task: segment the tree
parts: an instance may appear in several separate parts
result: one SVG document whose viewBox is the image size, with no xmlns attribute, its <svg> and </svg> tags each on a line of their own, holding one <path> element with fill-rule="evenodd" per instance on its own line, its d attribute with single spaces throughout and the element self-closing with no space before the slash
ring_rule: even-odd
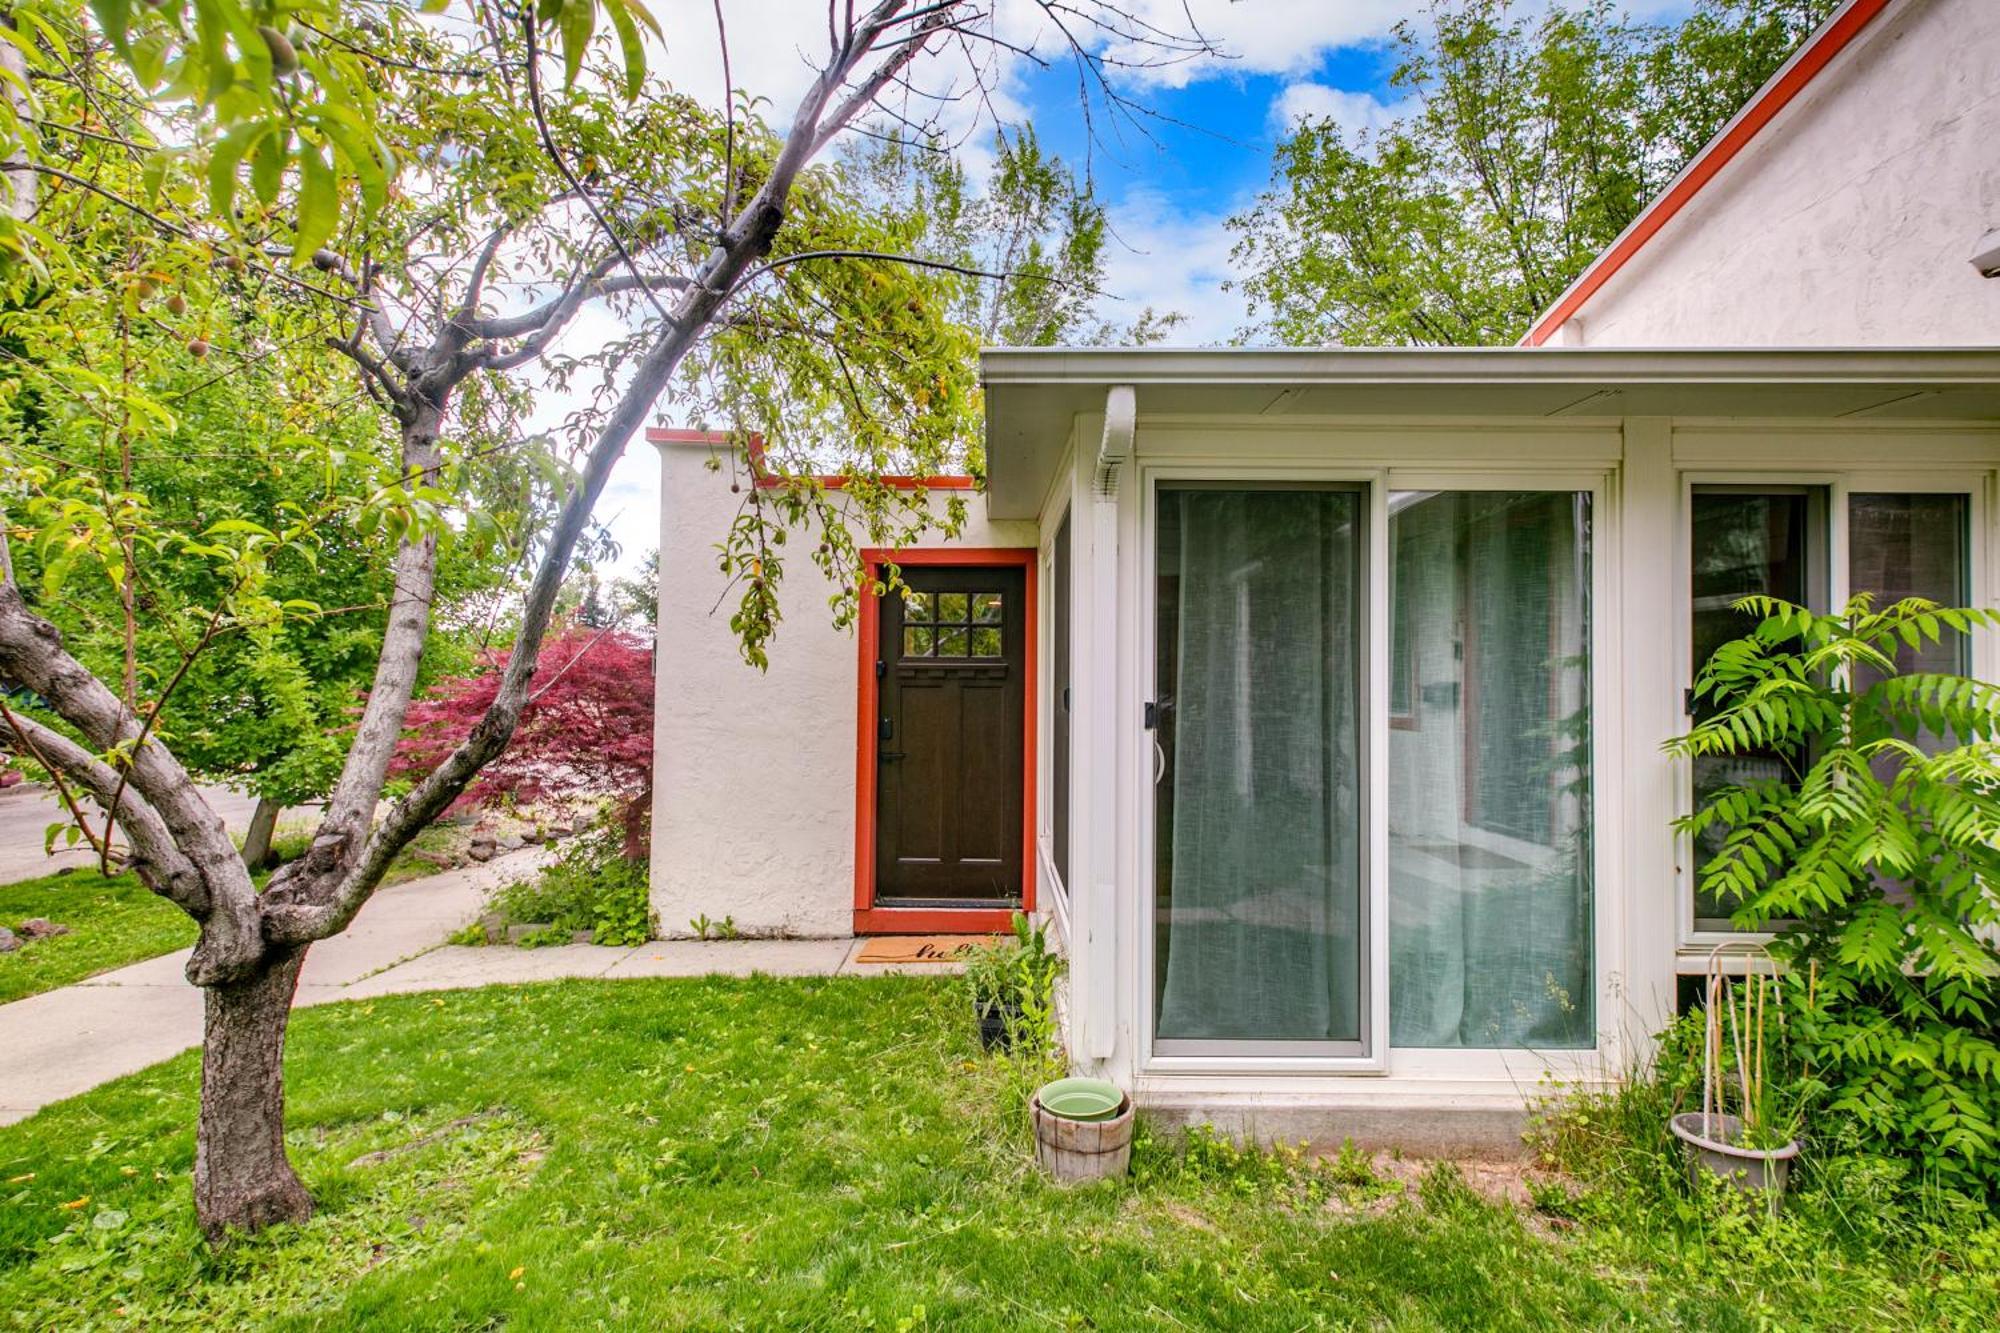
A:
<svg viewBox="0 0 2000 1333">
<path fill-rule="evenodd" d="M 1300 123 L 1277 147 L 1272 183 L 1250 210 L 1231 219 L 1235 262 L 1256 323 L 1247 334 L 1291 344 L 1468 345 L 1514 342 L 1759 87 L 1839 0 L 1700 0 L 1694 15 L 1673 28 L 1634 23 L 1610 0 L 1592 0 L 1528 17 L 1506 0 L 1433 0 L 1427 27 L 1407 20 L 1395 30 L 1401 61 L 1390 83 L 1414 96 L 1417 108 L 1370 137 L 1325 118 Z"/>
<path fill-rule="evenodd" d="M 652 783 L 654 692 L 652 647 L 638 635 L 573 619 L 550 631 L 514 736 L 459 797 L 461 804 L 591 801 L 610 796 L 628 860 L 646 854 Z M 443 679 L 408 711 L 407 730 L 391 768 L 392 776 L 422 778 L 450 755 L 489 711 L 500 688 L 511 652 L 502 650 L 484 654 L 477 674 Z"/>
<path fill-rule="evenodd" d="M 1104 208 L 1059 157 L 1044 152 L 1031 124 L 994 131 L 994 162 L 984 192 L 973 189 L 964 164 L 943 144 L 893 135 L 856 149 L 854 156 L 876 190 L 922 226 L 918 254 L 968 270 L 954 285 L 953 315 L 990 346 L 1123 343 L 1136 345 L 1158 340 L 1185 318 L 1177 313 L 1142 312 L 1123 329 L 1095 314 L 1104 275 L 1108 228 Z M 1002 284 L 978 280 L 977 272 L 1007 272 L 1014 279 Z"/>
<path fill-rule="evenodd" d="M 1694 692 L 1716 711 L 1667 748 L 1677 757 L 1777 755 L 1781 775 L 1724 785 L 1678 826 L 1694 841 L 1724 835 L 1697 873 L 1702 894 L 1733 905 L 1738 926 L 1775 932 L 1774 953 L 1808 984 L 1787 987 L 1792 1044 L 1831 1110 L 1877 1152 L 1906 1158 L 1919 1175 L 1983 1197 L 2000 1191 L 2000 1045 L 1993 1037 L 2000 1006 L 2000 892 L 2000 688 L 1961 676 L 1913 670 L 1918 653 L 2000 623 L 2000 612 L 1951 608 L 1913 597 L 1877 609 L 1865 592 L 1831 615 L 1761 596 L 1737 604 L 1758 622 L 1748 636 L 1718 648 L 1698 675 Z"/>
<path fill-rule="evenodd" d="M 48 185 L 47 200 L 132 212 L 152 222 L 163 263 L 288 288 L 309 316 L 259 330 L 271 347 L 332 343 L 395 430 L 394 469 L 370 492 L 191 532 L 161 528 L 133 498 L 33 474 L 21 523 L 31 539 L 75 551 L 66 577 L 125 578 L 124 539 L 217 570 L 213 633 L 317 612 L 267 595 L 272 561 L 304 559 L 336 534 L 387 538 L 388 616 L 365 705 L 308 853 L 277 871 L 262 894 L 157 721 L 178 675 L 132 707 L 72 653 L 24 584 L 0 581 L 0 684 L 26 686 L 48 705 L 45 716 L 0 716 L 11 737 L 117 817 L 142 880 L 200 925 L 187 975 L 206 995 L 194 1193 L 200 1222 L 210 1237 L 308 1216 L 313 1204 L 284 1150 L 282 1054 L 290 1001 L 307 949 L 352 921 L 397 853 L 503 751 L 526 709 L 558 591 L 614 463 L 670 384 L 685 404 L 806 458 L 813 441 L 839 439 L 859 482 L 832 494 L 805 476 L 751 491 L 722 555 L 743 590 L 734 623 L 757 661 L 773 629 L 787 532 L 809 528 L 821 568 L 859 595 L 855 539 L 889 541 L 940 519 L 877 479 L 892 458 L 926 476 L 966 453 L 976 404 L 968 339 L 946 319 L 945 265 L 906 254 L 910 226 L 862 207 L 845 172 L 820 160 L 842 131 L 879 114 L 923 121 L 954 94 L 918 82 L 942 57 L 998 52 L 992 10 L 968 0 L 893 0 L 830 15 L 821 66 L 781 133 L 733 102 L 720 118 L 648 81 L 633 0 L 475 1 L 461 23 L 438 25 L 393 7 L 100 2 L 94 28 L 58 0 L 21 0 L 19 49 L 44 93 L 30 116 L 14 101 L 0 118 L 5 174 Z M 559 385 L 587 369 L 600 386 L 558 435 L 559 509 L 528 541 L 532 559 L 511 651 L 483 716 L 421 780 L 377 812 L 432 631 L 441 547 L 505 529 L 482 499 L 500 469 L 545 456 L 467 446 L 466 419 L 503 421 L 526 390 L 512 374 L 533 364 Z M 1045 38 L 1077 63 L 1083 86 L 1120 114 L 1133 114 L 1107 69 L 1207 51 L 1114 5 L 1045 5 Z M 97 270 L 48 248 L 31 215 L 1 237 L 26 257 L 6 274 L 14 295 L 44 280 L 89 287 Z M 590 302 L 614 302 L 627 332 L 576 358 L 552 346 Z M 181 657 L 198 659 L 214 636 L 207 630 Z"/>
</svg>

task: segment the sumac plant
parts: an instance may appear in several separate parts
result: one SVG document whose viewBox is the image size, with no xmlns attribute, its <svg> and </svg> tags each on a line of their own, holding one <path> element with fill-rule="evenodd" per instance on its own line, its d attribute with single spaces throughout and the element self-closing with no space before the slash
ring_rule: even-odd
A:
<svg viewBox="0 0 2000 1333">
<path fill-rule="evenodd" d="M 1760 596 L 1736 604 L 1759 621 L 1751 633 L 1718 649 L 1698 676 L 1694 691 L 1717 711 L 1668 747 L 1677 756 L 1762 759 L 1744 779 L 1713 791 L 1678 827 L 1699 846 L 1719 844 L 1698 869 L 1699 890 L 1731 905 L 1738 927 L 1773 932 L 1773 956 L 1811 983 L 1786 988 L 1795 1074 L 1812 1084 L 1815 1137 L 1902 1159 L 1924 1181 L 1987 1196 L 2000 1193 L 2000 1049 L 1992 1038 L 2000 1012 L 2000 894 L 2000 687 L 1959 675 L 1909 669 L 1922 649 L 1955 643 L 2000 622 L 2000 612 L 1949 608 L 1915 597 L 1879 609 L 1862 593 L 1833 615 Z"/>
</svg>

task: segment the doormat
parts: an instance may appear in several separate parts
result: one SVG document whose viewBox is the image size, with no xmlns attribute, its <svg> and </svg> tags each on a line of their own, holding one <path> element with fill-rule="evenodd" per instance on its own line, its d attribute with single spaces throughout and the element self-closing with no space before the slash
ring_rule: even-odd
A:
<svg viewBox="0 0 2000 1333">
<path fill-rule="evenodd" d="M 929 936 L 886 936 L 870 938 L 855 958 L 855 962 L 880 964 L 951 963 L 962 961 L 967 953 L 979 945 L 990 942 L 994 937 L 982 935 L 933 935 Z"/>
</svg>

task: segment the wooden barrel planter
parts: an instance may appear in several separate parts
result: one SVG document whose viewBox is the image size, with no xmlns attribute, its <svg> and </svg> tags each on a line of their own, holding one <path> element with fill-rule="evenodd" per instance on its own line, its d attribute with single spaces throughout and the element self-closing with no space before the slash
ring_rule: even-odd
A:
<svg viewBox="0 0 2000 1333">
<path fill-rule="evenodd" d="M 1121 1094 L 1115 1112 L 1102 1119 L 1076 1119 L 1055 1113 L 1044 1106 L 1041 1091 L 1031 1101 L 1031 1113 L 1035 1134 L 1038 1165 L 1053 1179 L 1067 1183 L 1104 1179 L 1125 1175 L 1129 1169 L 1135 1110 L 1129 1094 Z"/>
</svg>

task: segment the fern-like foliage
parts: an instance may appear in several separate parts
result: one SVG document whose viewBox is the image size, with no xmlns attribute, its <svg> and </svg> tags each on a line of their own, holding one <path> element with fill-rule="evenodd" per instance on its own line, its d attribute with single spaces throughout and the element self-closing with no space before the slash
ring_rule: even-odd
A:
<svg viewBox="0 0 2000 1333">
<path fill-rule="evenodd" d="M 1863 593 L 1832 615 L 1760 595 L 1735 604 L 1758 620 L 1751 633 L 1716 650 L 1696 680 L 1695 691 L 1715 712 L 1667 748 L 1679 757 L 1788 755 L 1790 773 L 1715 790 L 1678 828 L 1692 836 L 1723 834 L 1719 848 L 1698 870 L 1701 891 L 1731 905 L 1740 928 L 1775 931 L 1773 953 L 1811 981 L 1787 990 L 1796 1074 L 1819 1087 L 1820 1132 L 1845 1134 L 1880 1152 L 1906 1158 L 1926 1178 L 1977 1194 L 2000 1197 L 2000 874 L 2000 687 L 1960 676 L 1902 671 L 1904 654 L 2000 623 L 2000 612 L 1946 607 L 1914 597 L 1881 608 Z"/>
</svg>

